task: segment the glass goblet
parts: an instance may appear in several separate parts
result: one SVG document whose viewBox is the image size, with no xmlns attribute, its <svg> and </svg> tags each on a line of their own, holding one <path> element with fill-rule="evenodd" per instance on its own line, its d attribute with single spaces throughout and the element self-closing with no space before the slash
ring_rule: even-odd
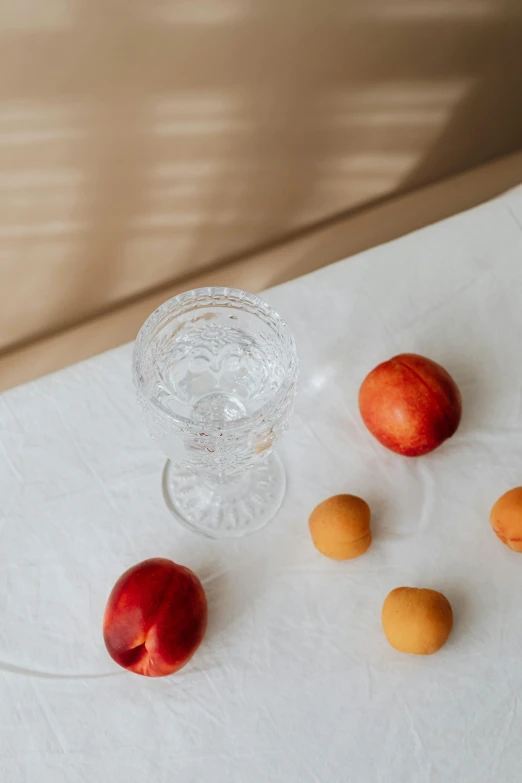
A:
<svg viewBox="0 0 522 783">
<path fill-rule="evenodd" d="M 187 528 L 212 538 L 237 537 L 256 531 L 272 519 L 282 503 L 286 487 L 285 473 L 280 459 L 272 453 L 275 444 L 287 427 L 295 391 L 298 363 L 294 339 L 286 323 L 274 309 L 257 296 L 231 288 L 210 287 L 185 292 L 167 301 L 151 314 L 137 335 L 133 358 L 133 376 L 139 402 L 151 435 L 168 457 L 163 476 L 163 491 L 168 507 Z"/>
</svg>

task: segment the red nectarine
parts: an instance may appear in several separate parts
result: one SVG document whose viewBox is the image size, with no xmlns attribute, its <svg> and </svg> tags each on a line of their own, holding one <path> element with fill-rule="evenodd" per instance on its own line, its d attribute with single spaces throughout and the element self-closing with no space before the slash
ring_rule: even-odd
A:
<svg viewBox="0 0 522 783">
<path fill-rule="evenodd" d="M 430 452 L 455 433 L 461 418 L 461 396 L 457 385 L 444 368 L 431 360 L 415 354 L 401 354 L 379 365 L 365 378 L 359 393 L 359 407 L 364 422 L 371 433 L 385 446 L 393 451 L 406 456 L 419 456 Z"/>
<path fill-rule="evenodd" d="M 109 654 L 121 666 L 139 674 L 150 676 L 165 676 L 178 670 L 188 662 L 199 646 L 204 636 L 207 623 L 207 602 L 203 587 L 197 576 L 187 568 L 164 558 L 153 558 L 142 562 L 127 570 L 117 581 L 109 597 L 105 612 L 103 626 L 104 640 Z"/>
</svg>

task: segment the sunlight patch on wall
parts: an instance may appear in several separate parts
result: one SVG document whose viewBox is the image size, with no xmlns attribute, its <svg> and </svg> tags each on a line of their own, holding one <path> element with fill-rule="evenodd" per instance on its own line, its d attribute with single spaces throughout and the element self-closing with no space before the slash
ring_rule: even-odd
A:
<svg viewBox="0 0 522 783">
<path fill-rule="evenodd" d="M 451 79 L 452 80 L 379 82 L 363 87 L 348 87 L 328 92 L 324 99 L 324 111 L 329 111 L 328 118 L 337 111 L 354 113 L 360 112 L 398 112 L 402 110 L 409 113 L 423 110 L 438 111 L 454 106 L 466 93 L 474 83 L 474 79 L 468 77 Z"/>
<path fill-rule="evenodd" d="M 187 180 L 200 180 L 214 175 L 220 171 L 222 165 L 219 161 L 195 160 L 185 161 L 162 163 L 156 165 L 151 168 L 150 175 L 150 180 L 167 181 L 184 179 Z"/>
<path fill-rule="evenodd" d="M 85 187 L 90 175 L 84 164 L 84 136 L 89 130 L 89 107 L 81 101 L 56 102 L 19 100 L 0 103 L 0 245 L 2 250 L 0 262 L 2 278 L 9 280 L 13 295 L 0 315 L 1 331 L 0 345 L 26 338 L 29 331 L 52 327 L 66 317 L 79 263 L 85 255 L 86 237 L 90 229 L 85 200 Z M 28 319 L 21 316 L 17 302 L 26 300 L 38 304 Z"/>
<path fill-rule="evenodd" d="M 358 127 L 365 126 L 402 126 L 406 125 L 417 126 L 437 126 L 442 124 L 446 120 L 448 113 L 447 109 L 425 109 L 421 111 L 417 110 L 378 111 L 368 112 L 347 113 L 345 116 L 336 117 L 336 124 L 344 126 Z"/>
<path fill-rule="evenodd" d="M 236 161 L 234 166 L 228 166 L 226 161 L 187 160 L 182 162 L 161 164 L 154 167 L 148 174 L 142 190 L 142 204 L 149 214 L 169 215 L 190 214 L 189 223 L 195 221 L 194 213 L 202 214 L 205 221 L 207 212 L 215 210 L 216 192 L 220 208 L 228 208 L 227 204 L 241 203 L 242 196 L 248 188 L 246 168 L 251 172 L 252 166 L 241 166 L 241 160 Z"/>
<path fill-rule="evenodd" d="M 0 171 L 0 191 L 5 190 L 18 191 L 26 191 L 36 187 L 54 188 L 59 187 L 65 187 L 70 188 L 81 184 L 85 179 L 85 175 L 74 169 L 56 169 L 42 169 L 26 170 L 10 172 L 5 170 Z M 71 194 L 69 191 L 66 196 L 70 198 Z"/>
<path fill-rule="evenodd" d="M 85 202 L 82 187 L 85 177 L 75 170 L 57 170 L 26 169 L 21 171 L 1 171 L 0 176 L 0 237 L 24 241 L 29 237 L 63 236 L 79 232 L 85 228 L 83 221 L 79 219 Z"/>
<path fill-rule="evenodd" d="M 18 225 L 13 224 L 0 226 L 0 237 L 12 239 L 25 239 L 31 237 L 60 237 L 71 234 L 74 234 L 86 228 L 85 224 L 77 222 L 71 221 L 56 220 L 43 223 L 33 223 L 29 224 L 25 223 Z"/>
<path fill-rule="evenodd" d="M 200 91 L 182 93 L 158 98 L 150 103 L 149 114 L 153 132 L 157 136 L 196 135 L 207 135 L 228 133 L 244 130 L 246 126 L 240 115 L 241 105 L 239 100 L 227 92 L 205 92 Z"/>
<path fill-rule="evenodd" d="M 378 83 L 365 88 L 337 90 L 324 97 L 322 101 L 322 115 L 324 122 L 332 127 L 347 128 L 363 128 L 398 132 L 402 131 L 417 130 L 420 134 L 419 139 L 427 143 L 444 128 L 455 108 L 473 86 L 475 80 L 467 77 L 445 81 L 431 82 Z"/>
<path fill-rule="evenodd" d="M 0 237 L 5 241 L 9 240 L 12 251 L 16 254 L 18 243 L 21 247 L 30 239 L 41 238 L 44 243 L 50 238 L 69 237 L 85 230 L 85 186 L 89 172 L 77 157 L 83 145 L 83 136 L 89 131 L 87 106 L 80 102 L 49 103 L 42 101 L 10 101 L 0 105 Z M 27 263 L 34 264 L 39 256 L 34 243 L 26 259 Z M 76 138 L 82 139 L 79 149 Z"/>
<path fill-rule="evenodd" d="M 6 33 L 24 30 L 29 31 L 56 30 L 69 27 L 74 23 L 78 4 L 75 0 L 0 0 L 0 35 L 5 35 Z"/>
<path fill-rule="evenodd" d="M 399 175 L 406 173 L 415 159 L 415 153 L 405 151 L 403 152 L 366 152 L 356 153 L 344 156 L 337 156 L 325 162 L 318 170 L 323 171 L 325 176 L 332 176 L 340 173 L 364 175 L 373 174 L 380 176 L 384 173 Z"/>
<path fill-rule="evenodd" d="M 158 20 L 172 24 L 209 25 L 228 24 L 235 22 L 249 13 L 252 5 L 251 0 L 149 0 L 145 3 L 139 1 L 135 9 L 141 16 L 145 16 L 149 20 Z"/>
<path fill-rule="evenodd" d="M 416 151 L 402 151 L 382 153 L 362 151 L 348 155 L 332 155 L 317 167 L 315 181 L 302 208 L 297 216 L 299 224 L 316 223 L 329 215 L 339 213 L 386 195 L 395 190 L 412 169 L 417 161 Z"/>
<path fill-rule="evenodd" d="M 85 137 L 88 133 L 86 107 L 80 103 L 73 102 L 56 104 L 34 101 L 11 101 L 0 105 L 0 146 L 22 146 L 26 145 L 34 147 L 35 143 L 50 141 L 60 141 L 64 139 Z"/>
</svg>

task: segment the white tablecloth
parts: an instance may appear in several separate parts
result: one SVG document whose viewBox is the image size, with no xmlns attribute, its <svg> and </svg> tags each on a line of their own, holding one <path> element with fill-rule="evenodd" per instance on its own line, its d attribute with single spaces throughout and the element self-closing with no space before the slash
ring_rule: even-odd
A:
<svg viewBox="0 0 522 783">
<path fill-rule="evenodd" d="M 301 364 L 300 387 L 291 428 L 280 448 L 289 470 L 289 491 L 279 518 L 261 533 L 240 541 L 215 542 L 196 537 L 175 522 L 164 505 L 159 484 L 164 460 L 142 426 L 130 381 L 131 345 L 123 347 L 4 394 L 0 401 L 0 596 L 0 780 L 4 783 L 295 783 L 506 783 L 522 781 L 522 557 L 505 548 L 489 529 L 489 509 L 500 494 L 522 482 L 522 188 L 471 211 L 269 291 L 265 297 L 285 316 L 296 335 Z M 207 637 L 193 661 L 177 675 L 155 681 L 120 670 L 106 654 L 100 629 L 104 605 L 114 581 L 125 568 L 149 556 L 167 556 L 196 570 L 208 594 L 210 616 Z M 403 351 L 422 353 L 443 364 L 458 382 L 463 396 L 463 420 L 456 436 L 430 455 L 412 461 L 384 450 L 366 431 L 357 412 L 357 392 L 364 375 L 378 362 Z M 399 585 L 427 586 L 442 590 L 453 604 L 456 626 L 447 646 L 434 657 L 418 658 L 398 654 L 386 644 L 379 619 L 387 591 Z M 306 520 L 316 502 L 341 491 L 366 497 L 373 512 L 374 542 L 367 555 L 342 564 L 324 558 L 312 547 Z"/>
</svg>

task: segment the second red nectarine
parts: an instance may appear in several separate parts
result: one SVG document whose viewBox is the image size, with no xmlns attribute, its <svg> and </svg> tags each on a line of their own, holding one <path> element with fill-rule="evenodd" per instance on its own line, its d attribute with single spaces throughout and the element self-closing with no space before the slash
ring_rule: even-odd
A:
<svg viewBox="0 0 522 783">
<path fill-rule="evenodd" d="M 105 612 L 103 625 L 104 639 L 109 654 L 121 666 L 139 674 L 150 676 L 165 676 L 178 670 L 188 662 L 199 646 L 204 636 L 207 623 L 207 602 L 203 587 L 197 576 L 189 569 L 164 558 L 153 558 L 139 563 L 124 573 L 116 583 L 109 597 Z"/>
</svg>

